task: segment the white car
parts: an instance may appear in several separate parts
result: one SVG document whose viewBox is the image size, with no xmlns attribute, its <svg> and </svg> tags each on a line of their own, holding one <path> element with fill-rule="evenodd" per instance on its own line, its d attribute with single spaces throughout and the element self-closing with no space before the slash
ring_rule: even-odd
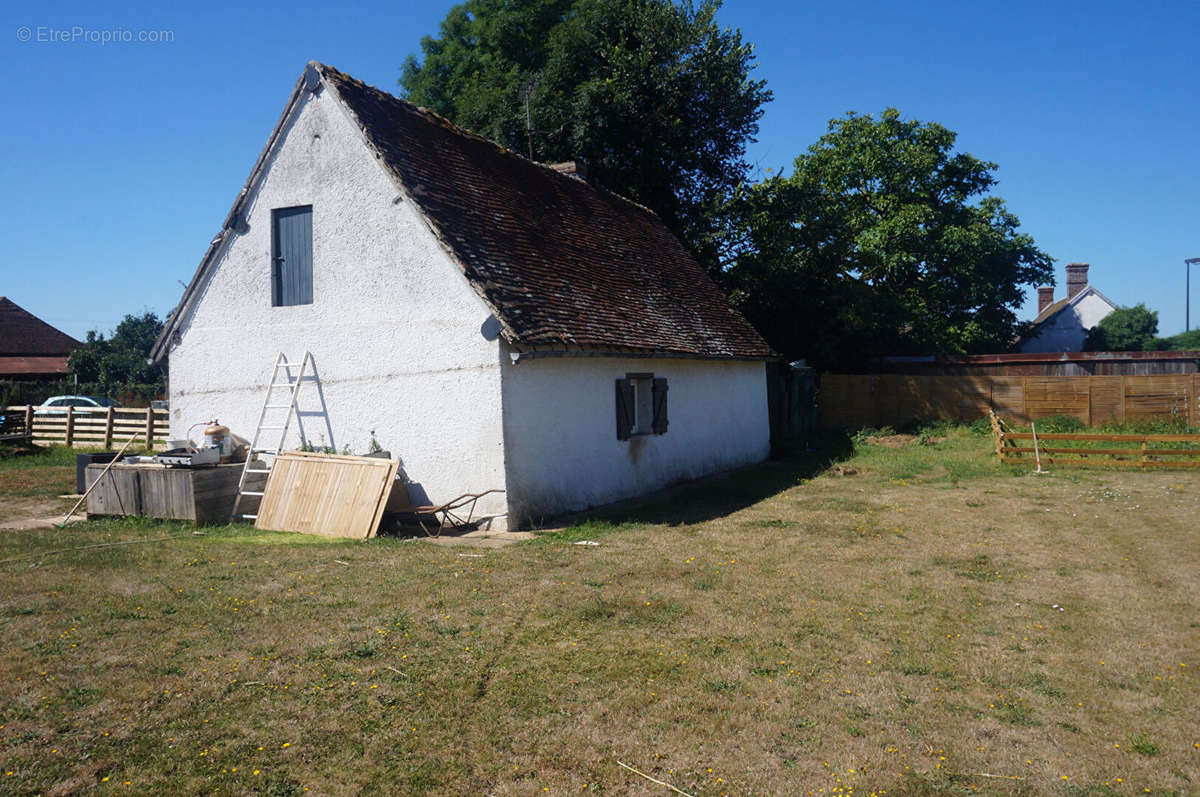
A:
<svg viewBox="0 0 1200 797">
<path fill-rule="evenodd" d="M 77 395 L 52 396 L 35 409 L 34 414 L 39 416 L 50 415 L 66 415 L 66 407 L 75 407 L 75 414 L 88 414 L 102 411 L 109 407 L 120 406 L 111 399 Z"/>
</svg>

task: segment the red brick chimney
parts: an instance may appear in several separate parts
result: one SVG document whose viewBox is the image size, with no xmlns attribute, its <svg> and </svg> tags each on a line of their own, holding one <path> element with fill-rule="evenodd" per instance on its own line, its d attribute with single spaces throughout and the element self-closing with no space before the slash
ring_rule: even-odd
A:
<svg viewBox="0 0 1200 797">
<path fill-rule="evenodd" d="M 586 181 L 588 176 L 586 163 L 580 159 L 575 159 L 570 161 L 548 164 L 554 170 L 581 180 Z"/>
<path fill-rule="evenodd" d="M 1041 313 L 1054 302 L 1054 286 L 1043 286 L 1038 288 L 1038 313 Z"/>
<path fill-rule="evenodd" d="M 1070 263 L 1066 265 L 1067 279 L 1067 299 L 1072 298 L 1088 286 L 1088 276 L 1089 264 L 1085 263 Z"/>
</svg>

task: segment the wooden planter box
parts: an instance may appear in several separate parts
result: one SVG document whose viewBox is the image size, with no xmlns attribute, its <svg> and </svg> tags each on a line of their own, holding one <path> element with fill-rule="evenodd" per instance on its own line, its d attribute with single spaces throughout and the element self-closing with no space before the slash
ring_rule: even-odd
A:
<svg viewBox="0 0 1200 797">
<path fill-rule="evenodd" d="M 199 525 L 228 523 L 243 465 L 238 463 L 202 468 L 172 468 L 155 464 L 119 464 L 113 466 L 87 498 L 87 516 L 137 515 L 162 519 L 187 520 Z M 93 464 L 87 467 L 86 481 L 89 487 L 100 475 L 106 466 Z M 262 474 L 251 474 L 258 485 L 266 481 Z M 249 489 L 263 489 L 248 484 Z"/>
</svg>

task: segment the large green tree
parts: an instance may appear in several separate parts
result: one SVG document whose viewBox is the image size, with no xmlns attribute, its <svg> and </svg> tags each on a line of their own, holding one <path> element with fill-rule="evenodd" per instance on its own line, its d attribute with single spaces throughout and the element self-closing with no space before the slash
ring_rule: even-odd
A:
<svg viewBox="0 0 1200 797">
<path fill-rule="evenodd" d="M 1156 346 L 1158 327 L 1158 313 L 1139 303 L 1135 306 L 1118 308 L 1107 315 L 1094 327 L 1088 331 L 1083 347 L 1085 351 L 1134 351 L 1153 350 Z"/>
<path fill-rule="evenodd" d="M 95 330 L 88 331 L 84 345 L 72 352 L 68 361 L 68 369 L 82 383 L 98 383 L 109 394 L 132 385 L 163 385 L 165 381 L 162 367 L 148 362 L 149 352 L 165 324 L 155 313 L 147 311 L 139 315 L 127 314 L 108 338 Z"/>
<path fill-rule="evenodd" d="M 763 105 L 772 97 L 762 81 L 753 79 L 753 46 L 743 41 L 739 30 L 719 27 L 715 17 L 721 3 L 662 0 L 469 0 L 450 9 L 437 36 L 422 39 L 420 58 L 409 56 L 399 82 L 407 98 L 507 147 L 545 162 L 583 158 L 591 180 L 652 208 L 714 273 L 719 271 L 717 241 L 721 223 L 718 210 L 746 176 L 745 145 L 756 135 Z"/>
<path fill-rule="evenodd" d="M 827 133 L 796 160 L 792 175 L 775 177 L 745 189 L 732 204 L 734 222 L 724 243 L 736 264 L 726 277 L 737 304 L 776 349 L 792 357 L 806 357 L 823 367 L 847 367 L 880 355 L 977 353 L 1006 350 L 1022 328 L 1015 313 L 1024 301 L 1024 287 L 1053 282 L 1052 259 L 1019 230 L 1019 221 L 1002 199 L 991 195 L 996 165 L 954 150 L 956 134 L 941 125 L 905 119 L 893 108 L 876 117 L 852 113 L 831 121 Z"/>
</svg>

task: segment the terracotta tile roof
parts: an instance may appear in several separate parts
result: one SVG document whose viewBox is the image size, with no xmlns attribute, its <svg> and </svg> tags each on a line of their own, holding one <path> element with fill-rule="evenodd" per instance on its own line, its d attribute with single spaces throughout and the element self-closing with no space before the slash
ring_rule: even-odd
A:
<svg viewBox="0 0 1200 797">
<path fill-rule="evenodd" d="M 495 310 L 508 338 L 519 346 L 561 345 L 711 357 L 766 358 L 775 354 L 653 212 L 615 194 L 514 154 L 443 119 L 328 67 L 313 64 L 355 115 L 368 141 L 461 265 L 467 278 Z"/>
<path fill-rule="evenodd" d="M 67 355 L 51 356 L 35 356 L 27 357 L 2 355 L 0 359 L 0 375 L 8 376 L 13 375 L 55 375 L 68 373 Z"/>
<path fill-rule="evenodd" d="M 0 356 L 22 355 L 27 356 L 56 355 L 67 355 L 80 346 L 80 342 L 51 326 L 4 297 L 0 297 Z"/>
</svg>

